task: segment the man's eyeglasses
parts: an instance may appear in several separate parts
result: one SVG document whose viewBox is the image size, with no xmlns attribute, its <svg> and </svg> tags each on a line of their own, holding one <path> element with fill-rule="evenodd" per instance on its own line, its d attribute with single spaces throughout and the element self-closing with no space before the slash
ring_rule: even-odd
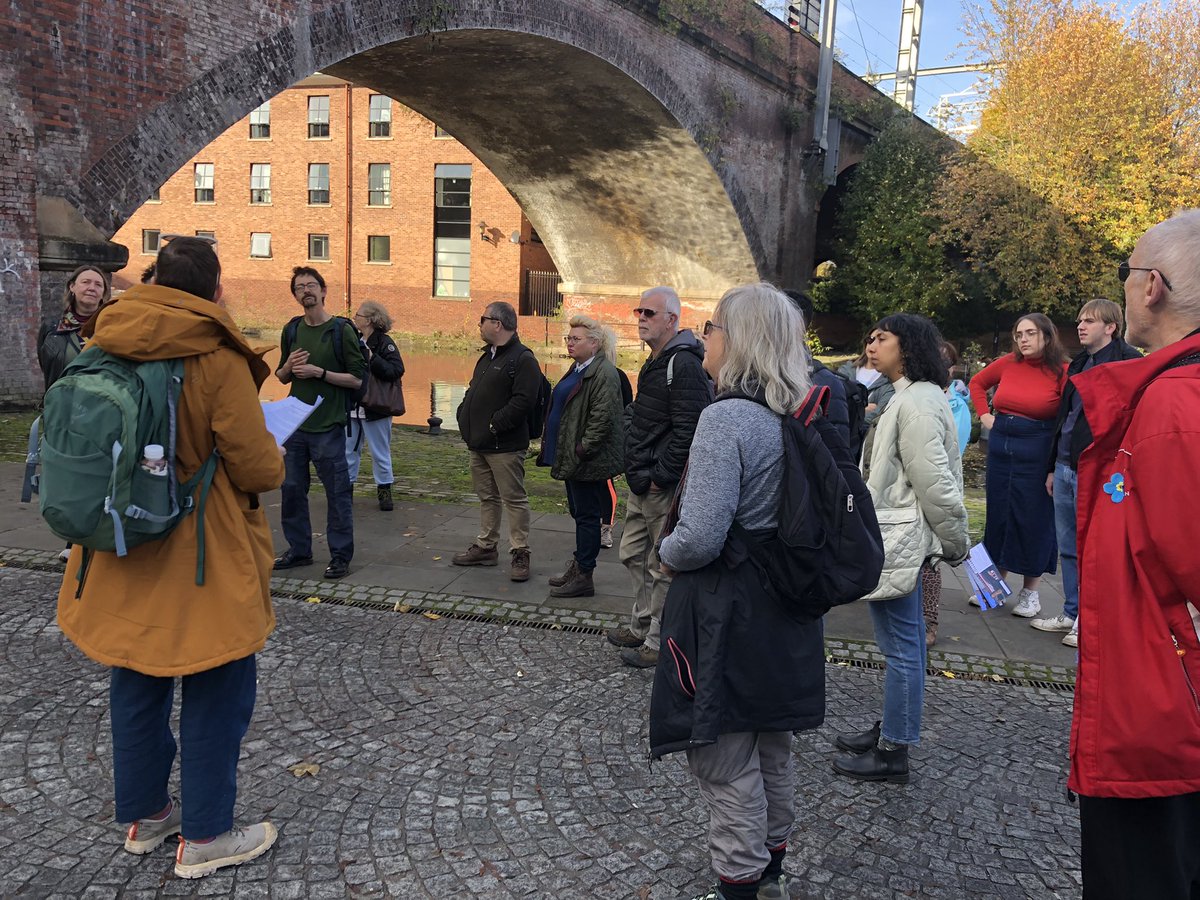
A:
<svg viewBox="0 0 1200 900">
<path fill-rule="evenodd" d="M 479 321 L 480 327 L 485 323 L 483 322 L 489 321 L 500 322 L 500 318 L 482 315 Z"/>
<path fill-rule="evenodd" d="M 1132 271 L 1156 272 L 1164 285 L 1169 290 L 1173 290 L 1171 283 L 1161 271 L 1155 268 L 1135 267 L 1129 265 L 1128 261 L 1124 261 L 1119 264 L 1118 269 L 1118 278 L 1121 283 L 1125 283 Z"/>
<path fill-rule="evenodd" d="M 639 307 L 633 309 L 634 317 L 643 317 L 647 319 L 653 319 L 660 311 L 648 308 Z"/>
<path fill-rule="evenodd" d="M 307 282 L 303 283 L 296 283 L 293 288 L 293 294 L 307 290 L 317 290 L 321 287 L 319 283 L 315 282 Z"/>
<path fill-rule="evenodd" d="M 702 336 L 707 339 L 711 334 L 713 330 L 724 330 L 723 326 L 718 325 L 710 320 L 706 320 L 702 329 Z"/>
</svg>

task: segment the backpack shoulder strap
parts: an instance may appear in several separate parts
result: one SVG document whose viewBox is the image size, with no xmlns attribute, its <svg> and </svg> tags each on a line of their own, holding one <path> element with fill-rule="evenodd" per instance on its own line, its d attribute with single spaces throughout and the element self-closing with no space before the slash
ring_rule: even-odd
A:
<svg viewBox="0 0 1200 900">
<path fill-rule="evenodd" d="M 668 389 L 672 385 L 673 379 L 673 372 L 674 362 L 676 354 L 673 353 L 668 360 L 666 378 Z"/>
<path fill-rule="evenodd" d="M 282 333 L 281 364 L 287 358 L 295 344 L 298 333 L 298 327 L 302 316 L 298 316 L 293 318 L 285 325 Z"/>
<path fill-rule="evenodd" d="M 819 413 L 824 416 L 827 412 L 830 392 L 827 386 L 814 385 L 794 415 L 796 419 L 801 421 L 806 426 L 810 425 Z"/>
</svg>

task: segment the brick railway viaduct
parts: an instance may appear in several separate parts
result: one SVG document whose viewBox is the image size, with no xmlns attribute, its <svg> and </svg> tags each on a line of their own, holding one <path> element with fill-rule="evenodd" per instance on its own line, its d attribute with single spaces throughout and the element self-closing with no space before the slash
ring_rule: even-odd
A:
<svg viewBox="0 0 1200 900">
<path fill-rule="evenodd" d="M 481 158 L 515 196 L 546 243 L 564 279 L 563 291 L 573 308 L 622 301 L 650 284 L 672 283 L 691 301 L 710 302 L 731 284 L 761 278 L 790 286 L 808 283 L 826 165 L 839 172 L 858 160 L 875 130 L 863 117 L 880 107 L 881 95 L 835 64 L 834 107 L 838 134 L 828 160 L 808 152 L 819 48 L 810 36 L 794 33 L 748 0 L 706 0 L 699 21 L 682 22 L 670 13 L 676 0 L 129 0 L 10 0 L 0 18 L 0 339 L 11 351 L 0 377 L 0 402 L 29 402 L 41 395 L 41 375 L 33 361 L 37 323 L 59 304 L 66 273 L 85 260 L 116 269 L 127 252 L 107 239 L 187 159 L 254 107 L 318 69 L 384 92 L 442 125 Z"/>
</svg>

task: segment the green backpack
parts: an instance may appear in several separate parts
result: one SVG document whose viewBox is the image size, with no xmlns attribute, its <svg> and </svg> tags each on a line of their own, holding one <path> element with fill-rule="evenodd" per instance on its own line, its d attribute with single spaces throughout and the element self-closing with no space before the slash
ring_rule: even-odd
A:
<svg viewBox="0 0 1200 900">
<path fill-rule="evenodd" d="M 178 400 L 183 386 L 183 359 L 138 362 L 115 356 L 94 345 L 83 350 L 46 393 L 41 421 L 40 474 L 33 483 L 40 496 L 40 512 L 56 536 L 86 548 L 80 574 L 81 586 L 92 551 L 107 551 L 123 558 L 131 547 L 166 537 L 193 509 L 199 515 L 196 584 L 204 584 L 204 508 L 217 464 L 216 449 L 192 478 L 179 482 L 175 461 Z M 156 466 L 142 466 L 145 447 L 161 445 L 163 460 Z M 36 446 L 37 421 L 31 432 L 31 446 Z"/>
</svg>

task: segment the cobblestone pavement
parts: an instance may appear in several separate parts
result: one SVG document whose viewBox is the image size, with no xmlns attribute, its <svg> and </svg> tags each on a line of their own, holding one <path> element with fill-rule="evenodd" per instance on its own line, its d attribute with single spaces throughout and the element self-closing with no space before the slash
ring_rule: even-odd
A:
<svg viewBox="0 0 1200 900">
<path fill-rule="evenodd" d="M 703 810 L 680 757 L 647 766 L 645 723 L 651 673 L 622 668 L 601 637 L 284 600 L 277 602 L 280 627 L 259 659 L 259 699 L 240 768 L 239 819 L 267 816 L 280 827 L 280 843 L 263 859 L 194 883 L 173 877 L 171 847 L 137 858 L 121 850 L 122 829 L 113 823 L 106 671 L 82 657 L 54 626 L 55 575 L 0 568 L 0 642 L 0 895 L 149 898 L 161 896 L 483 898 L 687 898 L 710 886 Z M 925 741 L 913 754 L 915 777 L 909 786 L 869 786 L 834 778 L 830 770 L 833 731 L 869 726 L 880 705 L 880 672 L 830 665 L 826 727 L 797 737 L 799 823 L 787 861 L 793 897 L 1078 897 L 1078 817 L 1062 792 L 1071 696 L 1053 691 L 935 677 L 928 684 Z M 296 777 L 287 768 L 300 761 L 319 764 L 316 776 Z"/>
</svg>

